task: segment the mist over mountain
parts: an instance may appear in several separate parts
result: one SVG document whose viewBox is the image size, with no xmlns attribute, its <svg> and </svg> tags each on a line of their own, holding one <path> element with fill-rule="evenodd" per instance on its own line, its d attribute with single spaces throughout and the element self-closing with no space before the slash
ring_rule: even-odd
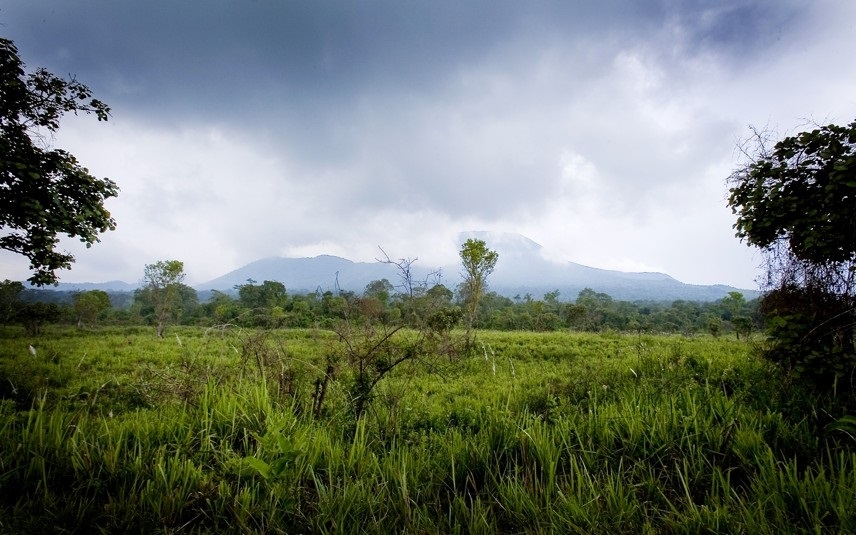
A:
<svg viewBox="0 0 856 535">
<path fill-rule="evenodd" d="M 469 231 L 458 234 L 459 245 L 470 238 L 484 240 L 490 248 L 498 252 L 499 258 L 495 271 L 488 277 L 489 290 L 510 298 L 530 296 L 540 299 L 545 293 L 558 290 L 561 301 L 574 301 L 581 290 L 590 288 L 619 300 L 635 301 L 639 300 L 662 301 L 686 300 L 691 301 L 712 301 L 725 297 L 730 291 L 741 291 L 749 300 L 760 293 L 754 289 L 739 289 L 725 285 L 693 285 L 683 283 L 664 273 L 652 272 L 627 272 L 595 268 L 568 261 L 557 261 L 539 244 L 521 234 L 478 231 Z M 401 288 L 400 271 L 393 265 L 380 262 L 356 262 L 333 255 L 321 255 L 310 258 L 271 257 L 257 260 L 212 280 L 195 286 L 198 291 L 206 293 L 212 290 L 228 291 L 251 280 L 260 283 L 266 280 L 282 282 L 291 293 L 344 290 L 362 293 L 369 282 L 386 278 L 395 286 Z M 441 283 L 454 290 L 461 281 L 461 265 L 436 266 L 417 261 L 412 266 L 413 281 L 431 284 Z M 119 281 L 101 283 L 61 283 L 54 289 L 67 292 L 99 289 L 110 292 L 131 292 L 140 285 Z"/>
<path fill-rule="evenodd" d="M 548 292 L 559 290 L 561 301 L 573 301 L 582 289 L 588 288 L 607 294 L 618 300 L 638 300 L 671 301 L 675 300 L 710 301 L 722 298 L 732 291 L 741 291 L 748 299 L 757 295 L 757 291 L 737 289 L 727 285 L 692 285 L 683 283 L 666 274 L 650 272 L 626 272 L 594 268 L 568 261 L 560 262 L 550 259 L 541 245 L 522 235 L 510 233 L 470 231 L 458 235 L 459 244 L 470 238 L 484 240 L 490 248 L 500 253 L 495 271 L 488 279 L 490 290 L 511 298 L 528 294 L 538 299 Z M 323 255 L 312 258 L 291 258 L 275 257 L 258 260 L 198 286 L 198 290 L 227 290 L 251 280 L 258 282 L 273 280 L 282 282 L 290 292 L 350 290 L 360 294 L 369 282 L 386 278 L 395 285 L 400 284 L 399 272 L 395 266 L 378 262 L 355 262 L 335 256 Z M 461 282 L 460 265 L 442 266 L 422 265 L 417 261 L 413 266 L 414 280 L 441 283 L 453 289 Z"/>
<path fill-rule="evenodd" d="M 274 257 L 257 260 L 210 281 L 196 286 L 197 290 L 228 290 L 237 285 L 244 285 L 250 280 L 260 283 L 266 280 L 282 282 L 290 292 L 303 292 L 346 290 L 361 292 L 369 282 L 385 278 L 396 284 L 397 271 L 395 267 L 377 262 L 357 262 L 331 255 L 321 255 L 310 258 L 294 258 Z M 419 276 L 427 276 L 428 270 L 417 269 Z"/>
<path fill-rule="evenodd" d="M 132 292 L 140 287 L 140 283 L 130 283 L 117 280 L 104 282 L 61 282 L 55 286 L 48 286 L 42 289 L 45 291 L 55 290 L 65 292 L 77 292 L 95 290 L 100 290 L 108 292 Z M 38 287 L 30 286 L 31 289 L 39 289 Z"/>
</svg>

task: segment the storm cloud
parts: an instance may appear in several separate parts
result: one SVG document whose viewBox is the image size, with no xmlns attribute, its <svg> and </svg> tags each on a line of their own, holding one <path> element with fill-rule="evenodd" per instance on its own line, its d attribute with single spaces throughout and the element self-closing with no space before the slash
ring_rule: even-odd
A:
<svg viewBox="0 0 856 535">
<path fill-rule="evenodd" d="M 192 282 L 203 282 L 261 256 L 339 254 L 355 260 L 372 260 L 379 244 L 395 256 L 417 256 L 429 265 L 455 261 L 457 232 L 477 229 L 519 232 L 544 245 L 557 258 L 605 268 L 664 271 L 685 282 L 752 286 L 758 259 L 733 237 L 724 180 L 739 160 L 735 148 L 750 124 L 789 133 L 809 122 L 846 122 L 856 115 L 856 66 L 840 58 L 856 44 L 855 7 L 843 2 L 751 1 L 462 2 L 368 1 L 166 1 L 140 2 L 33 0 L 0 7 L 2 34 L 15 41 L 27 66 L 76 76 L 114 109 L 106 126 L 86 117 L 72 118 L 62 128 L 55 143 L 74 152 L 95 175 L 112 177 L 123 191 L 109 206 L 120 226 L 90 250 L 68 242 L 78 261 L 63 281 L 138 279 L 144 264 L 167 258 L 184 259 Z M 0 265 L 8 278 L 26 278 L 26 262 L 3 254 Z"/>
</svg>

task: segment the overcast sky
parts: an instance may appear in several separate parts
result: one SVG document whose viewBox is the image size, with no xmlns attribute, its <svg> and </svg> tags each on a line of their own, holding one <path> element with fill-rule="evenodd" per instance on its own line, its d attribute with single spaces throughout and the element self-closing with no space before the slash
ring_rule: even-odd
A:
<svg viewBox="0 0 856 535">
<path fill-rule="evenodd" d="M 261 257 L 333 254 L 364 262 L 377 258 L 379 244 L 394 257 L 417 257 L 424 268 L 457 262 L 457 233 L 469 230 L 516 232 L 539 242 L 552 257 L 606 269 L 665 272 L 686 283 L 755 287 L 760 257 L 734 237 L 725 179 L 740 160 L 736 146 L 753 125 L 787 136 L 814 122 L 846 124 L 856 118 L 856 2 L 845 0 L 622 0 L 577 1 L 433 0 L 156 0 L 140 2 L 109 0 L 7 0 L 0 8 L 0 35 L 14 40 L 29 71 L 41 66 L 59 75 L 74 75 L 113 108 L 108 124 L 85 116 L 64 121 L 54 145 L 69 150 L 96 176 L 113 178 L 122 191 L 107 203 L 119 226 L 89 250 L 70 239 L 62 245 L 78 257 L 73 270 L 61 272 L 62 282 L 140 280 L 145 264 L 172 258 L 184 261 L 190 284 L 204 282 Z M 0 278 L 28 278 L 27 260 L 5 252 L 0 255 Z"/>
</svg>

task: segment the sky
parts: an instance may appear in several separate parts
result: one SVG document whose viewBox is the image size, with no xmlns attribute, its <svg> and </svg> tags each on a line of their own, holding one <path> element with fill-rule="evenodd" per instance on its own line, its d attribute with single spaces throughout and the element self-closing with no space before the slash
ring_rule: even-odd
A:
<svg viewBox="0 0 856 535">
<path fill-rule="evenodd" d="M 90 249 L 69 238 L 60 247 L 77 257 L 72 270 L 59 272 L 62 282 L 140 281 L 145 264 L 167 259 L 183 260 L 189 284 L 206 282 L 252 261 L 271 256 L 299 257 L 332 254 L 358 261 L 374 261 L 380 245 L 392 258 L 415 258 L 425 268 L 457 263 L 458 233 L 472 230 L 519 233 L 539 243 L 550 258 L 606 269 L 665 272 L 683 282 L 757 288 L 761 256 L 735 238 L 726 179 L 744 160 L 738 147 L 754 127 L 781 137 L 821 124 L 846 124 L 856 118 L 856 2 L 845 0 L 603 0 L 595 1 L 429 0 L 153 0 L 146 2 L 107 0 L 7 0 L 0 4 L 0 35 L 14 41 L 29 72 L 41 66 L 58 75 L 76 77 L 113 109 L 107 124 L 90 116 L 66 117 L 52 144 L 73 153 L 92 174 L 116 181 L 121 193 L 106 203 L 118 225 Z M 0 277 L 21 281 L 30 275 L 26 258 L 1 252 Z"/>
</svg>

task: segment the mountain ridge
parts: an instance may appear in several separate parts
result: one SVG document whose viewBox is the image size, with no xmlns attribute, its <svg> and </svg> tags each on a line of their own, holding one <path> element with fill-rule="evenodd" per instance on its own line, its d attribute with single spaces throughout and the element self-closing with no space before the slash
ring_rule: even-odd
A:
<svg viewBox="0 0 856 535">
<path fill-rule="evenodd" d="M 723 284 L 705 285 L 686 284 L 662 272 L 628 272 L 591 267 L 570 261 L 550 260 L 540 244 L 520 234 L 479 231 L 469 231 L 458 234 L 458 243 L 470 238 L 481 239 L 500 255 L 495 271 L 488 278 L 489 290 L 510 298 L 529 296 L 539 298 L 546 293 L 558 290 L 562 301 L 574 301 L 581 290 L 588 288 L 609 295 L 614 299 L 632 301 L 715 301 L 736 290 L 750 299 L 760 294 L 757 290 L 737 288 Z M 258 259 L 216 278 L 193 286 L 199 291 L 228 291 L 251 280 L 259 283 L 268 280 L 282 282 L 289 292 L 299 293 L 347 290 L 361 294 L 368 283 L 386 278 L 394 285 L 400 285 L 400 274 L 396 266 L 382 262 L 357 262 L 338 256 L 325 254 L 312 257 L 291 258 L 274 256 Z M 441 283 L 453 290 L 461 282 L 460 265 L 422 266 L 417 263 L 412 266 L 413 281 L 431 284 Z M 91 289 L 103 289 L 109 291 L 131 291 L 140 286 L 117 281 L 109 283 L 60 283 L 57 290 L 76 291 Z"/>
<path fill-rule="evenodd" d="M 608 294 L 615 299 L 632 300 L 672 301 L 677 300 L 710 301 L 722 298 L 732 291 L 738 291 L 750 299 L 759 293 L 754 290 L 737 288 L 723 284 L 697 285 L 683 283 L 664 273 L 656 272 L 627 272 L 590 267 L 570 261 L 557 262 L 548 260 L 541 245 L 523 235 L 480 231 L 469 231 L 458 234 L 458 243 L 470 238 L 481 239 L 500 255 L 495 271 L 488 279 L 489 289 L 507 297 L 530 295 L 539 297 L 548 292 L 559 290 L 562 301 L 574 300 L 580 291 L 587 288 Z M 380 262 L 356 262 L 334 255 L 321 255 L 311 258 L 270 257 L 253 262 L 210 281 L 196 286 L 199 290 L 230 289 L 251 279 L 256 281 L 273 280 L 281 282 L 291 291 L 322 291 L 349 290 L 360 294 L 369 282 L 386 278 L 395 285 L 399 283 L 399 274 L 395 266 Z M 453 290 L 461 280 L 458 266 L 440 266 L 440 279 L 430 280 L 434 268 L 413 265 L 414 280 L 442 283 Z"/>
</svg>

